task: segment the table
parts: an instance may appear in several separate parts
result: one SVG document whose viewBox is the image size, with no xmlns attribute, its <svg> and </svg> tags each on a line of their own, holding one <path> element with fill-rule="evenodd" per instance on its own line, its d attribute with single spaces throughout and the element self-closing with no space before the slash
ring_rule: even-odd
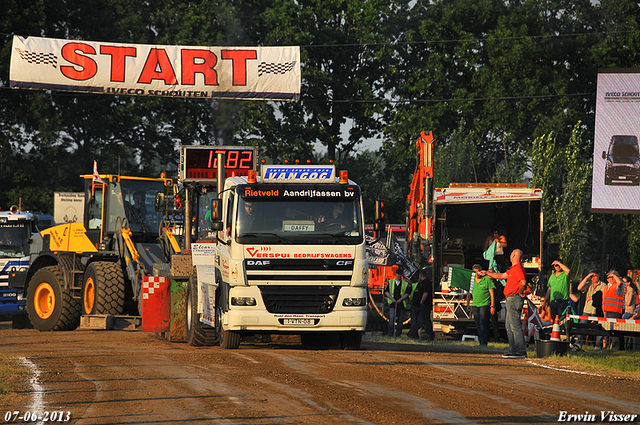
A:
<svg viewBox="0 0 640 425">
<path fill-rule="evenodd" d="M 443 318 L 443 315 L 447 313 L 449 309 L 452 313 L 455 319 L 460 319 L 457 314 L 457 309 L 461 310 L 466 318 L 471 319 L 468 313 L 464 307 L 460 306 L 460 303 L 455 302 L 458 298 L 462 301 L 466 294 L 457 292 L 435 292 L 435 295 L 440 297 L 445 303 L 447 308 L 446 307 L 445 311 L 436 313 L 439 319 Z"/>
</svg>

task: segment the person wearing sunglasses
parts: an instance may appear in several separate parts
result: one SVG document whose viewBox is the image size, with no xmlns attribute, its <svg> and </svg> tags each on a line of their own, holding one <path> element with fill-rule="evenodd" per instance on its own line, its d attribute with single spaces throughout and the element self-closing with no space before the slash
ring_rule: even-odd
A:
<svg viewBox="0 0 640 425">
<path fill-rule="evenodd" d="M 546 298 L 549 304 L 551 320 L 554 321 L 557 315 L 561 321 L 563 319 L 563 315 L 569 303 L 569 296 L 570 292 L 568 276 L 571 270 L 559 260 L 552 261 L 553 270 L 548 280 Z"/>
</svg>

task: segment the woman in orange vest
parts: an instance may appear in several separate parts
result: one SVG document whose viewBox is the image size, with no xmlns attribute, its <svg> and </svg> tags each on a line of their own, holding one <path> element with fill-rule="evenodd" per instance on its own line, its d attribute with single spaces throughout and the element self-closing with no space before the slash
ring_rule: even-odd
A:
<svg viewBox="0 0 640 425">
<path fill-rule="evenodd" d="M 607 273 L 607 285 L 603 290 L 603 301 L 602 308 L 606 319 L 607 318 L 621 318 L 624 311 L 625 290 L 625 286 L 620 276 L 616 270 L 612 270 Z M 620 348 L 619 339 L 618 337 L 611 337 L 610 340 L 611 348 Z"/>
</svg>

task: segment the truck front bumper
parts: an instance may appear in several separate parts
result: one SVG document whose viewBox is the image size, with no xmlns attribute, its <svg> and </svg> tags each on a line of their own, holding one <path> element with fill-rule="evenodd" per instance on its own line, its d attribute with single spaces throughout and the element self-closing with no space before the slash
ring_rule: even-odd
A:
<svg viewBox="0 0 640 425">
<path fill-rule="evenodd" d="M 290 333 L 316 331 L 365 331 L 367 316 L 367 310 L 341 311 L 335 311 L 325 314 L 275 314 L 262 310 L 249 311 L 245 310 L 230 310 L 223 316 L 223 328 L 232 331 L 277 332 Z"/>
<path fill-rule="evenodd" d="M 358 287 L 341 287 L 332 311 L 324 313 L 313 313 L 311 307 L 309 312 L 285 313 L 268 311 L 263 301 L 259 287 L 248 287 L 236 287 L 231 289 L 230 297 L 242 297 L 255 299 L 257 305 L 249 306 L 235 306 L 231 305 L 229 310 L 223 315 L 222 324 L 224 329 L 234 331 L 243 331 L 283 333 L 294 333 L 318 331 L 364 331 L 367 323 L 366 288 Z M 358 299 L 362 300 L 362 305 L 346 305 L 348 300 Z"/>
<path fill-rule="evenodd" d="M 26 305 L 26 300 L 23 300 L 19 291 L 10 289 L 2 289 L 0 292 L 0 316 L 10 316 L 27 314 Z"/>
</svg>

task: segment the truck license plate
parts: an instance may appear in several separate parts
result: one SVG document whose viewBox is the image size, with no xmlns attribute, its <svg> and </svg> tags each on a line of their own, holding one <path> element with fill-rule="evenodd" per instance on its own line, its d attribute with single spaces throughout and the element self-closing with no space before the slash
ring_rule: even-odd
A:
<svg viewBox="0 0 640 425">
<path fill-rule="evenodd" d="M 287 318 L 283 319 L 283 324 L 286 325 L 314 325 L 314 319 L 306 318 L 286 319 Z"/>
</svg>

